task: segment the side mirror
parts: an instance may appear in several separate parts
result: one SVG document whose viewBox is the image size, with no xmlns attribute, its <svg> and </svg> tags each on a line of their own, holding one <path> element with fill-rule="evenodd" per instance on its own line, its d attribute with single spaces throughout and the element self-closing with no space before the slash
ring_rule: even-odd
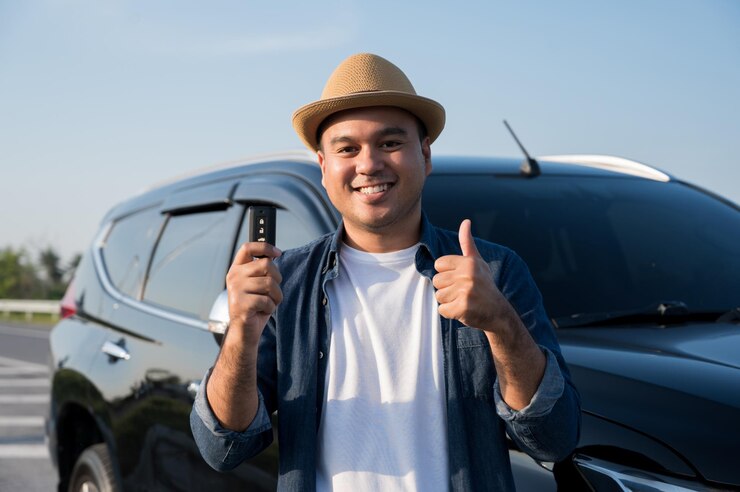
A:
<svg viewBox="0 0 740 492">
<path fill-rule="evenodd" d="M 208 329 L 211 332 L 215 334 L 222 335 L 225 333 L 229 323 L 228 295 L 227 290 L 223 290 L 219 295 L 213 304 L 209 314 Z"/>
</svg>

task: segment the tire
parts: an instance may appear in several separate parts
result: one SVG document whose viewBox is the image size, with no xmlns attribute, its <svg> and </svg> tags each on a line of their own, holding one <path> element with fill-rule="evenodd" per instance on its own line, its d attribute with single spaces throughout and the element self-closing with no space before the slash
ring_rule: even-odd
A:
<svg viewBox="0 0 740 492">
<path fill-rule="evenodd" d="M 80 455 L 74 467 L 69 484 L 68 492 L 119 492 L 119 488 L 117 485 L 109 452 L 105 443 L 100 443 L 89 447 Z"/>
</svg>

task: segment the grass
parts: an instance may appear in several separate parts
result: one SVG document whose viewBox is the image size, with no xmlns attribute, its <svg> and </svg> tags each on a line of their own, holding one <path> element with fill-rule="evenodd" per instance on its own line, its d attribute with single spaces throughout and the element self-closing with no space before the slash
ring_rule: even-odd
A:
<svg viewBox="0 0 740 492">
<path fill-rule="evenodd" d="M 21 323 L 25 323 L 41 325 L 47 325 L 51 326 L 59 321 L 59 315 L 55 314 L 41 313 L 33 313 L 29 319 L 25 313 L 10 313 L 0 312 L 0 321 L 4 322 Z"/>
</svg>

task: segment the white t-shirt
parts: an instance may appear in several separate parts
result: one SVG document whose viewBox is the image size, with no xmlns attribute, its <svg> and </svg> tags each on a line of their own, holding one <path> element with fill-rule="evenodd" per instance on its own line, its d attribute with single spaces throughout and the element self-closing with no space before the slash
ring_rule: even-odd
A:
<svg viewBox="0 0 740 492">
<path fill-rule="evenodd" d="M 434 290 L 430 280 L 415 269 L 415 255 L 419 245 L 396 252 L 378 254 L 362 252 L 342 244 L 339 256 L 339 277 L 327 284 L 332 323 L 319 442 L 317 470 L 317 491 L 437 491 L 448 490 L 449 483 L 446 414 L 441 331 Z"/>
</svg>

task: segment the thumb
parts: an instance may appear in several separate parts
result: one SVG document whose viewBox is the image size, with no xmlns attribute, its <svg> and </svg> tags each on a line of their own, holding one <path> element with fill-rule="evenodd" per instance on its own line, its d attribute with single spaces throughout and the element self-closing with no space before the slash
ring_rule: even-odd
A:
<svg viewBox="0 0 740 492">
<path fill-rule="evenodd" d="M 480 256 L 476 246 L 475 245 L 472 233 L 472 224 L 469 218 L 462 221 L 459 230 L 459 241 L 463 256 Z"/>
</svg>

